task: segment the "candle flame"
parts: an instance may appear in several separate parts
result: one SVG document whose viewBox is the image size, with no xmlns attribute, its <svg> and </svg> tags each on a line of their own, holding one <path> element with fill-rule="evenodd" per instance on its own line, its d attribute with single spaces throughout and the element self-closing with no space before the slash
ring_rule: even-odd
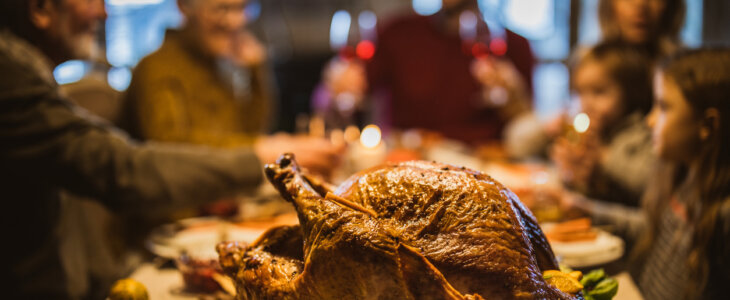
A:
<svg viewBox="0 0 730 300">
<path fill-rule="evenodd" d="M 590 125 L 590 119 L 587 114 L 583 113 L 579 113 L 574 119 L 573 126 L 575 130 L 579 133 L 583 133 L 587 131 Z"/>
<path fill-rule="evenodd" d="M 380 144 L 381 138 L 381 131 L 379 127 L 375 125 L 367 125 L 363 130 L 360 137 L 360 141 L 362 145 L 368 148 L 374 148 Z"/>
</svg>

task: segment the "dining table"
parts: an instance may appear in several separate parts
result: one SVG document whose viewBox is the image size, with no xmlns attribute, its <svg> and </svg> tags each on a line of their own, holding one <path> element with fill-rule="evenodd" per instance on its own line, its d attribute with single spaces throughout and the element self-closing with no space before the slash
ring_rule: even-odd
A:
<svg viewBox="0 0 730 300">
<path fill-rule="evenodd" d="M 162 238 L 151 239 L 147 242 L 151 252 L 158 255 L 158 259 L 140 264 L 129 277 L 143 283 L 147 288 L 151 299 L 170 300 L 185 299 L 236 299 L 230 293 L 219 291 L 213 294 L 205 294 L 190 292 L 183 280 L 183 276 L 174 262 L 179 250 L 167 247 L 166 243 L 187 234 L 186 241 L 207 238 L 203 243 L 207 256 L 215 256 L 215 245 L 224 238 L 238 238 L 250 243 L 268 228 L 279 225 L 296 224 L 297 220 L 290 204 L 285 202 L 270 185 L 265 184 L 257 191 L 258 195 L 241 202 L 241 214 L 243 221 L 220 220 L 204 218 L 200 220 L 179 222 L 167 228 Z M 482 155 L 476 155 L 463 146 L 445 143 L 439 146 L 430 148 L 422 158 L 465 166 L 484 172 L 501 182 L 520 196 L 526 202 L 535 201 L 533 193 L 537 190 L 550 190 L 561 185 L 556 173 L 549 163 L 538 161 L 517 162 L 503 159 L 487 159 Z M 613 299 L 643 299 L 631 275 L 622 269 L 608 274 L 619 282 L 618 294 Z M 624 252 L 619 252 L 596 263 L 597 267 L 618 259 Z M 340 178 L 335 181 L 343 181 L 346 177 L 341 174 L 350 174 L 358 170 L 347 170 L 339 169 Z M 591 264 L 576 266 L 581 270 L 590 270 Z M 220 234 L 222 229 L 233 230 L 231 234 Z M 548 217 L 553 214 L 540 211 L 535 211 Z M 584 243 L 582 247 L 591 247 L 590 243 Z M 223 225 L 209 225 L 218 222 Z M 621 251 L 624 243 L 620 243 Z M 529 202 L 528 206 L 536 204 Z"/>
<path fill-rule="evenodd" d="M 137 280 L 146 286 L 150 297 L 149 299 L 156 300 L 193 300 L 234 299 L 233 295 L 221 294 L 198 294 L 186 292 L 181 274 L 176 268 L 158 268 L 152 263 L 144 263 L 131 274 L 130 278 Z M 630 274 L 626 272 L 622 272 L 612 276 L 618 281 L 618 291 L 614 299 L 619 300 L 642 300 L 643 298 L 634 281 Z"/>
</svg>

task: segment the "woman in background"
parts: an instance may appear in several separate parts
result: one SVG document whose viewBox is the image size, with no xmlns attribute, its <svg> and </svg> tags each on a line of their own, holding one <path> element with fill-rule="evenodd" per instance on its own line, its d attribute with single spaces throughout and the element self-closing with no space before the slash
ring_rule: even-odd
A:
<svg viewBox="0 0 730 300">
<path fill-rule="evenodd" d="M 600 0 L 598 12 L 603 41 L 610 42 L 621 41 L 647 50 L 653 58 L 660 58 L 673 54 L 681 48 L 679 33 L 683 24 L 686 9 L 684 0 Z"/>
</svg>

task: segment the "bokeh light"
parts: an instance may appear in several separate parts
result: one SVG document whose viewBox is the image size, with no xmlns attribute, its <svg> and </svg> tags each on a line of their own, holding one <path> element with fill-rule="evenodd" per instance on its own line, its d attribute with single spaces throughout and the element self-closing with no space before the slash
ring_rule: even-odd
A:
<svg viewBox="0 0 730 300">
<path fill-rule="evenodd" d="M 381 131 L 379 127 L 375 125 L 369 125 L 364 128 L 360 137 L 360 141 L 362 145 L 368 148 L 373 148 L 377 147 L 380 143 L 381 139 Z"/>
<path fill-rule="evenodd" d="M 496 55 L 497 56 L 502 56 L 506 54 L 507 50 L 507 44 L 505 40 L 501 38 L 497 38 L 490 41 L 489 48 L 492 54 Z"/>
<path fill-rule="evenodd" d="M 351 126 L 347 126 L 344 133 L 345 141 L 349 143 L 353 143 L 357 141 L 359 139 L 360 135 L 360 131 L 358 127 L 353 125 L 349 125 Z"/>
<path fill-rule="evenodd" d="M 76 82 L 82 79 L 86 74 L 89 68 L 86 62 L 77 60 L 73 60 L 64 63 L 55 68 L 53 73 L 54 77 L 58 84 L 67 84 Z"/>
<path fill-rule="evenodd" d="M 118 91 L 125 91 L 128 87 L 131 81 L 132 74 L 129 68 L 123 67 L 113 67 L 108 71 L 107 76 L 107 81 L 111 87 Z"/>
<path fill-rule="evenodd" d="M 359 58 L 364 60 L 368 60 L 373 57 L 373 56 L 375 52 L 375 45 L 370 41 L 366 40 L 359 42 L 356 48 L 356 53 Z"/>
<path fill-rule="evenodd" d="M 351 17 L 348 11 L 342 10 L 337 10 L 333 16 L 330 28 L 330 45 L 332 49 L 336 51 L 347 45 L 351 22 Z"/>
<path fill-rule="evenodd" d="M 430 15 L 434 14 L 440 10 L 442 5 L 442 0 L 413 0 L 412 5 L 415 12 L 420 15 Z"/>
<path fill-rule="evenodd" d="M 590 125 L 590 119 L 587 114 L 583 113 L 579 113 L 574 119 L 573 126 L 576 131 L 580 133 L 583 133 L 587 131 Z"/>
</svg>

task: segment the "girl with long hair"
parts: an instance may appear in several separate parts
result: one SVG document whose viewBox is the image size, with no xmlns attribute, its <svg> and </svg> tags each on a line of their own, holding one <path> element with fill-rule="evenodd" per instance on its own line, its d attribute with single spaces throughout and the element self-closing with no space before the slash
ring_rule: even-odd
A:
<svg viewBox="0 0 730 300">
<path fill-rule="evenodd" d="M 727 298 L 727 284 L 730 280 L 730 49 L 705 49 L 686 52 L 673 59 L 657 73 L 655 81 L 656 101 L 647 121 L 652 130 L 653 150 L 662 161 L 663 167 L 648 190 L 643 202 L 644 210 L 647 215 L 645 230 L 634 252 L 640 268 L 634 275 L 646 299 L 675 299 L 681 297 L 688 299 L 718 299 Z"/>
</svg>

